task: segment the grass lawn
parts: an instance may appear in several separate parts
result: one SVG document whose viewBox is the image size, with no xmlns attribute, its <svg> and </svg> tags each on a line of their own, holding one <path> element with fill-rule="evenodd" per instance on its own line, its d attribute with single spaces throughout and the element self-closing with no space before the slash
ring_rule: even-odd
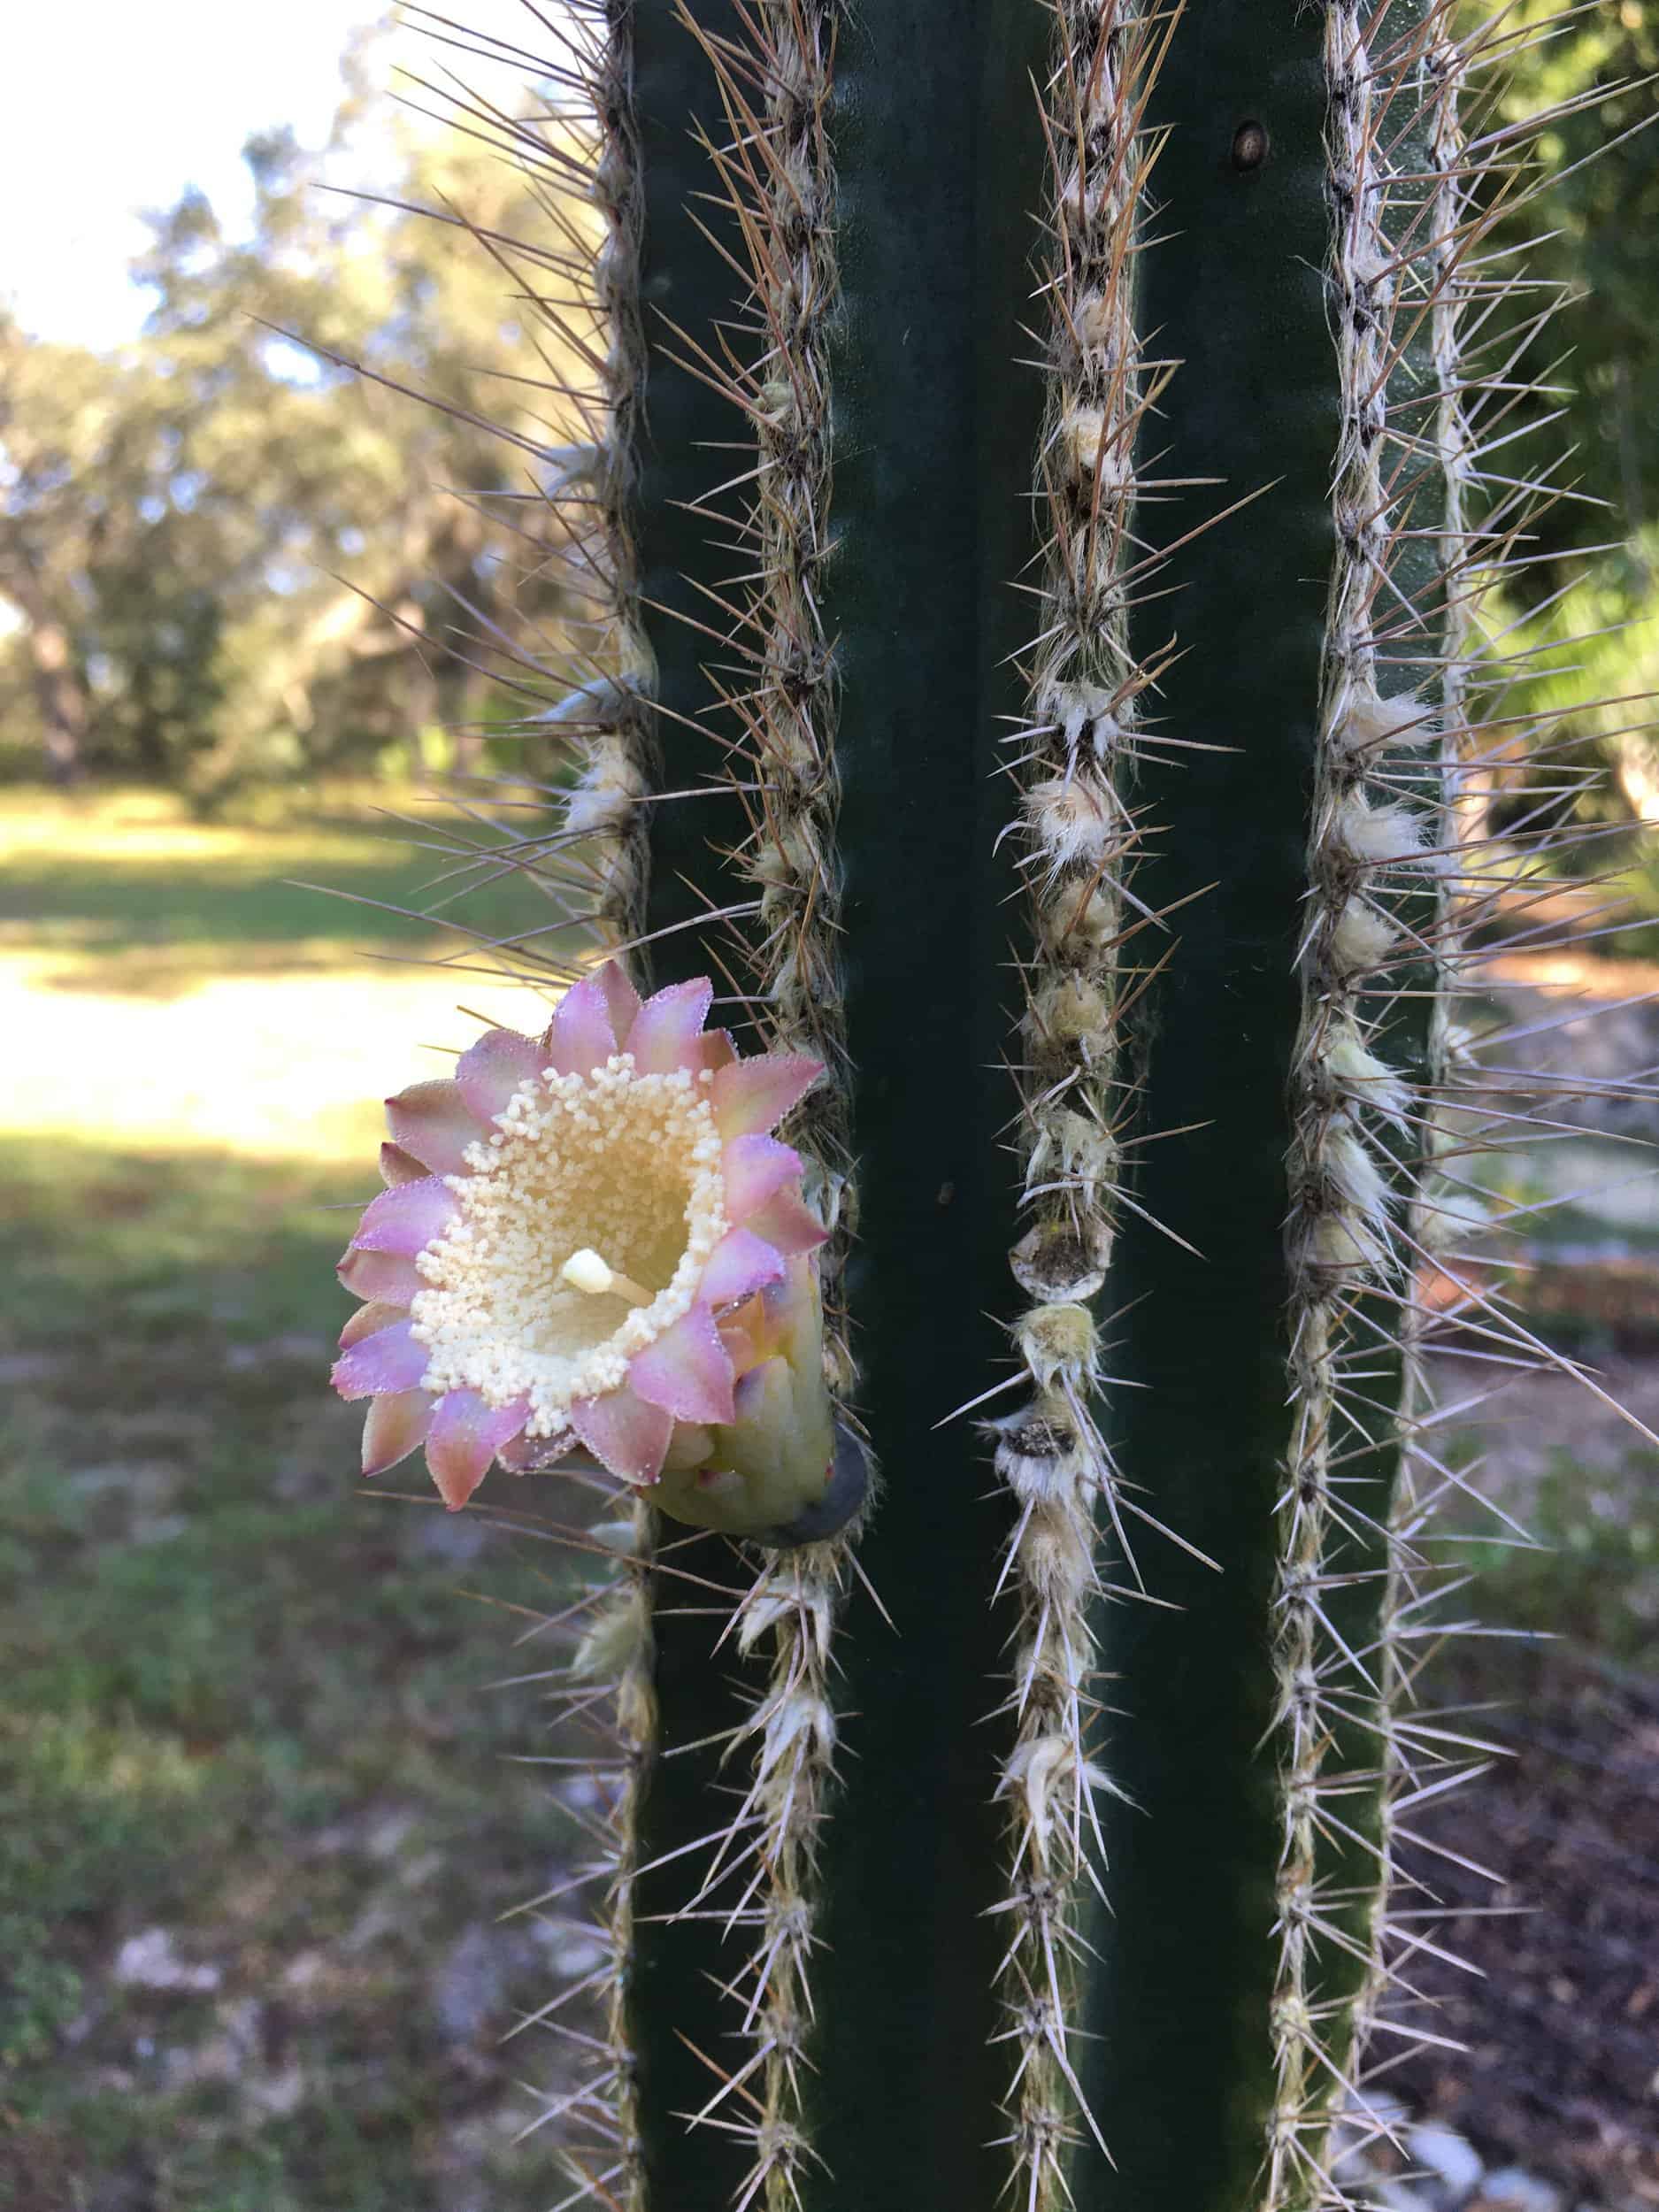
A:
<svg viewBox="0 0 1659 2212">
<path fill-rule="evenodd" d="M 546 1641 L 515 1651 L 526 1617 L 565 1597 L 559 1552 L 437 1508 L 417 1461 L 370 1494 L 355 1477 L 358 1415 L 326 1390 L 332 1340 L 350 1304 L 332 1279 L 354 1203 L 370 1194 L 383 1093 L 441 1068 L 484 1018 L 534 1023 L 537 1001 L 461 959 L 417 916 L 444 861 L 399 844 L 346 794 L 266 827 L 200 826 L 155 794 L 0 795 L 0 2206 L 26 2212 L 543 2212 L 568 2193 L 547 2131 L 512 2144 L 562 2078 L 558 2052 L 534 2031 L 503 2047 L 501 2035 L 598 1955 L 571 1921 L 503 1913 L 552 1886 L 584 1849 L 585 1778 L 513 1761 L 550 1748 L 535 1688 L 485 1686 L 557 1661 Z M 1510 1485 L 1528 1448 L 1527 1498 L 1557 1555 L 1500 1548 L 1489 1518 L 1460 1517 L 1489 1573 L 1479 1610 L 1638 1655 L 1650 1645 L 1658 1571 L 1651 1455 L 1541 1383 L 1486 1440 Z M 549 902 L 520 879 L 480 882 L 469 910 L 494 935 L 544 928 Z M 1659 1370 L 1651 1360 L 1609 1380 L 1659 1425 Z M 288 885 L 322 882 L 381 903 L 351 908 Z M 496 1475 L 483 1495 L 518 1504 L 525 1492 Z"/>
<path fill-rule="evenodd" d="M 559 1601 L 558 1555 L 428 1502 L 371 1497 L 355 1478 L 357 1415 L 326 1391 L 331 1341 L 350 1303 L 332 1280 L 351 1203 L 370 1190 L 380 1094 L 434 1065 L 417 1048 L 471 1035 L 456 1000 L 525 1019 L 534 1002 L 486 982 L 365 960 L 368 949 L 427 950 L 431 929 L 280 887 L 294 874 L 405 904 L 430 871 L 359 822 L 323 817 L 279 831 L 199 829 L 142 794 L 78 803 L 9 795 L 0 811 L 0 977 L 9 1052 L 0 1079 L 0 1365 L 6 1409 L 0 1468 L 0 2204 L 35 2212 L 503 2212 L 563 2194 L 547 2138 L 509 2147 L 539 2108 L 515 2080 L 557 2086 L 557 2055 L 533 2033 L 500 2049 L 499 2036 L 582 1955 L 570 1924 L 499 1915 L 548 1886 L 578 1846 L 579 1779 L 559 1801 L 544 1770 L 504 1757 L 549 1748 L 534 1688 L 490 1692 L 488 1680 L 557 1660 L 511 1649 L 523 1619 L 501 1609 Z M 514 883 L 490 888 L 495 928 L 523 927 L 540 895 Z M 417 1461 L 386 1486 L 417 1493 L 426 1480 Z"/>
<path fill-rule="evenodd" d="M 341 785 L 266 826 L 196 823 L 165 793 L 121 788 L 79 793 L 0 790 L 0 947 L 58 955 L 58 971 L 67 984 L 82 954 L 86 976 L 142 996 L 169 995 L 209 978 L 329 970 L 364 948 L 395 957 L 425 956 L 438 948 L 437 917 L 488 937 L 534 931 L 532 945 L 554 949 L 553 908 L 525 879 L 484 857 L 507 827 L 532 833 L 547 818 L 505 795 L 490 822 L 467 820 L 418 795 Z"/>
</svg>

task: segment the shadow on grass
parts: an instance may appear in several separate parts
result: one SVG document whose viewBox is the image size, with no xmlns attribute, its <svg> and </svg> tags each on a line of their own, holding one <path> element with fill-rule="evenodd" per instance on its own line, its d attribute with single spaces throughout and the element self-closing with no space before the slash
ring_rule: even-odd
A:
<svg viewBox="0 0 1659 2212">
<path fill-rule="evenodd" d="M 496 1916 L 548 1886 L 573 1847 L 571 1816 L 534 1770 L 501 1756 L 547 1747 L 525 1691 L 486 1696 L 483 1683 L 558 1657 L 511 1662 L 506 1617 L 466 1600 L 463 1584 L 502 1602 L 552 1608 L 567 1592 L 550 1553 L 518 1554 L 481 1519 L 365 1495 L 355 1478 L 357 1414 L 327 1394 L 326 1361 L 347 1302 L 331 1275 L 359 1178 L 338 1169 L 199 1152 L 158 1158 L 15 1141 L 0 1146 L 0 1366 L 9 1405 L 0 1462 L 0 1937 L 7 1961 L 0 2006 L 0 2200 L 21 2212 L 71 2206 L 275 2212 L 487 2205 L 554 2193 L 550 2148 L 506 2147 L 534 2110 L 511 2084 L 550 2071 L 534 2038 L 495 2049 L 518 2010 L 545 2001 L 567 1927 Z M 418 1461 L 393 1484 L 421 1490 Z"/>
</svg>

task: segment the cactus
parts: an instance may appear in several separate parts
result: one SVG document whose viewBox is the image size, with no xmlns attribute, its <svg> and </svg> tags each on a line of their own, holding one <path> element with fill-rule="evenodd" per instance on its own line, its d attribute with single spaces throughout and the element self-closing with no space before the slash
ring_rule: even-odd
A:
<svg viewBox="0 0 1659 2212">
<path fill-rule="evenodd" d="M 539 118 L 473 115 L 546 184 L 549 239 L 488 243 L 523 267 L 571 371 L 538 465 L 577 621 L 572 653 L 513 672 L 539 695 L 522 734 L 573 761 L 562 829 L 490 846 L 553 890 L 561 920 L 503 956 L 536 988 L 577 982 L 544 1040 L 491 1032 L 447 1085 L 393 1100 L 393 1190 L 365 1214 L 345 1275 L 372 1302 L 341 1370 L 372 1402 L 370 1471 L 422 1439 L 449 1502 L 462 1503 L 492 1455 L 565 1486 L 549 1512 L 598 1573 L 564 1615 L 571 1728 L 606 1730 L 595 1856 L 543 1909 L 588 1887 L 607 1963 L 541 2013 L 581 2077 L 545 2098 L 580 2202 L 641 2211 L 1297 2211 L 1340 2200 L 1328 2127 L 1408 1995 L 1415 1900 L 1391 1917 L 1387 1873 L 1410 1804 L 1481 1755 L 1477 1740 L 1414 1702 L 1435 1575 L 1428 1516 L 1460 1479 L 1440 1451 L 1423 1356 L 1448 1317 L 1499 1360 L 1541 1352 L 1511 1308 L 1460 1265 L 1486 1152 L 1525 1118 L 1480 1108 L 1479 1055 L 1453 1019 L 1460 967 L 1495 895 L 1483 795 L 1515 742 L 1481 611 L 1540 495 L 1503 444 L 1514 338 L 1540 306 L 1486 249 L 1522 141 L 1488 112 L 1512 30 L 1507 11 L 1471 29 L 1445 0 L 1217 0 L 1180 12 L 1129 0 L 574 0 Z M 751 1295 L 780 1331 L 719 1371 L 651 1369 L 643 1460 L 617 1443 L 632 1349 L 537 1419 L 524 1369 L 440 1357 L 436 1298 L 473 1296 L 445 1237 L 503 1153 L 673 1009 L 682 1088 L 771 1059 L 822 1071 L 784 1123 L 796 1224 L 787 1317 L 759 1263 L 705 1307 L 721 1323 Z M 696 1490 L 795 1463 L 741 1394 L 780 1343 L 813 1495 L 724 1523 Z M 564 1280 L 641 1306 L 655 1295 L 584 1244 Z M 1549 798 L 1503 833 L 1506 861 L 1560 833 Z M 710 983 L 734 1043 L 703 1059 Z"/>
</svg>

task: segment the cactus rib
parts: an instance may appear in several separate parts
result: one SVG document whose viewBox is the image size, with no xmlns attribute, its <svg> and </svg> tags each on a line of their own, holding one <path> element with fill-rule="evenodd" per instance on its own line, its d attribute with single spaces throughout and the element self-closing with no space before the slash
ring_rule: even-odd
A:
<svg viewBox="0 0 1659 2212">
<path fill-rule="evenodd" d="M 1000 1785 L 1010 1815 L 1003 1976 L 1011 2060 L 1009 2102 L 1019 2201 L 1035 2212 L 1066 2202 L 1066 2173 L 1079 2127 L 1101 2133 L 1077 2077 L 1072 2039 L 1077 1978 L 1086 1956 L 1077 1914 L 1080 1882 L 1104 1894 L 1092 1795 L 1110 1785 L 1100 1763 L 1094 1613 L 1102 1600 L 1095 1520 L 1114 1529 L 1129 1573 L 1136 1572 L 1125 1526 L 1131 1511 L 1094 1409 L 1103 1369 L 1096 1305 L 1114 1235 L 1127 1098 L 1117 1044 L 1120 1002 L 1133 990 L 1128 948 L 1149 926 L 1129 910 L 1123 887 L 1138 838 L 1130 793 L 1141 697 L 1151 679 L 1129 651 L 1126 574 L 1137 565 L 1132 536 L 1135 445 L 1155 396 L 1134 326 L 1133 270 L 1149 155 L 1141 129 L 1160 41 L 1137 7 L 1089 2 L 1055 9 L 1056 50 L 1043 108 L 1051 167 L 1046 285 L 1051 365 L 1036 493 L 1049 534 L 1028 713 L 1011 738 L 1033 939 L 1021 1056 L 1025 1202 L 1031 1223 L 1013 1251 L 1015 1277 L 1031 1301 L 1012 1331 L 1031 1394 L 992 1423 L 997 1469 L 1018 1509 L 1003 1572 L 1018 1601 L 1010 1699 L 1016 1731 Z"/>
<path fill-rule="evenodd" d="M 1481 605 L 1548 484 L 1502 477 L 1525 288 L 1487 252 L 1509 179 L 1482 184 L 1548 117 L 1489 128 L 1470 111 L 1471 78 L 1534 30 L 1455 0 L 572 0 L 570 54 L 549 73 L 580 96 L 530 122 L 479 109 L 563 234 L 550 247 L 477 234 L 573 280 L 575 301 L 540 303 L 576 366 L 531 453 L 571 603 L 570 650 L 513 657 L 521 727 L 580 768 L 561 827 L 496 841 L 488 803 L 463 803 L 457 875 L 518 867 L 549 901 L 547 926 L 480 949 L 544 991 L 581 971 L 583 935 L 680 987 L 635 1032 L 601 1014 L 633 992 L 618 970 L 589 976 L 560 1008 L 546 1050 L 649 1050 L 717 977 L 725 1022 L 828 1079 L 793 1110 L 797 1290 L 826 1224 L 825 1379 L 839 1402 L 830 1471 L 801 1517 L 687 1536 L 649 1502 L 752 1471 L 687 1440 L 608 1461 L 630 1518 L 577 1532 L 606 1571 L 545 1626 L 580 1646 L 553 1694 L 571 1724 L 597 1729 L 603 1956 L 544 2026 L 584 2062 L 534 2124 L 563 2130 L 574 2194 L 615 2212 L 1330 2212 L 1347 2202 L 1331 2122 L 1405 2017 L 1418 1917 L 1390 1901 L 1411 1805 L 1440 1793 L 1486 1747 L 1416 1701 L 1438 1578 L 1429 1517 L 1463 1479 L 1440 1450 L 1429 1356 L 1446 1322 L 1477 1338 L 1501 1378 L 1524 1357 L 1601 1386 L 1528 1331 L 1459 1232 L 1491 1225 L 1481 1154 L 1555 1126 L 1533 1101 L 1498 1098 L 1506 1073 L 1452 1017 L 1481 922 L 1522 856 L 1550 847 L 1574 779 L 1511 806 L 1502 844 L 1482 809 L 1515 738 Z M 398 1436 L 437 1410 L 418 1250 L 375 1241 L 446 1219 L 459 1119 L 423 1084 L 393 1100 L 388 1193 L 347 1255 L 356 1317 L 344 1383 Z M 765 1362 L 751 1251 L 699 1310 L 699 1342 L 734 1388 Z M 733 1436 L 656 1338 L 640 1356 L 654 1433 Z M 674 1232 L 677 1187 L 603 1145 L 606 1221 Z M 575 1240 L 593 1296 L 649 1304 L 650 1269 Z M 608 1438 L 638 1412 L 610 1375 L 565 1409 Z M 710 1129 L 733 1042 L 699 1032 L 679 1087 L 708 1083 Z M 539 1357 L 538 1259 L 514 1292 L 514 1361 Z M 810 1477 L 832 1431 L 825 1398 L 800 1422 Z M 880 1450 L 878 1509 L 833 1526 Z M 743 1204 L 708 1204 L 709 1237 L 741 1239 Z M 488 1045 L 548 1082 L 527 1036 Z"/>
</svg>

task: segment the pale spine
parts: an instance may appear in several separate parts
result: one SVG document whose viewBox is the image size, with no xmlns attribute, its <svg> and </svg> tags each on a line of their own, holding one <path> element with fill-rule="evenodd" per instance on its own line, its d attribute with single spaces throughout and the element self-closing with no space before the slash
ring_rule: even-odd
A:
<svg viewBox="0 0 1659 2212">
<path fill-rule="evenodd" d="M 730 376 L 730 393 L 757 446 L 756 488 L 744 536 L 757 577 L 744 611 L 741 648 L 754 672 L 748 688 L 732 701 L 745 734 L 735 766 L 751 832 L 734 861 L 757 890 L 757 933 L 743 956 L 758 991 L 755 1007 L 777 1048 L 812 1054 L 826 1071 L 782 1132 L 807 1161 L 805 1190 L 833 1233 L 820 1258 L 827 1381 L 839 1397 L 850 1391 L 856 1370 L 839 1306 L 840 1272 L 852 1226 L 847 1103 L 850 1088 L 838 953 L 833 662 L 819 612 L 818 572 L 828 549 L 831 434 L 827 324 L 837 299 L 833 171 L 827 132 L 838 8 L 828 0 L 761 0 L 737 38 L 720 40 L 680 11 L 718 77 L 731 134 L 726 146 L 710 150 L 720 194 L 739 214 L 757 357 Z M 750 2137 L 754 2159 L 738 2205 L 793 2212 L 810 2144 L 803 2119 L 803 2051 L 810 2022 L 818 1833 L 832 1783 L 836 1722 L 830 1694 L 831 1646 L 855 1531 L 764 1565 L 735 1611 L 740 1651 L 769 1654 L 768 1680 L 736 1730 L 735 1744 L 753 1749 L 753 1778 L 726 1837 L 745 1836 L 741 1920 L 757 1928 L 739 2029 L 750 2048 L 698 2117 Z M 727 1868 L 722 1842 L 699 1898 Z"/>
<path fill-rule="evenodd" d="M 1333 1759 L 1333 1743 L 1378 1691 L 1378 1655 L 1350 1653 L 1331 1626 L 1326 1597 L 1341 1584 L 1332 1557 L 1345 1526 L 1336 1466 L 1364 1426 L 1343 1411 L 1344 1369 L 1376 1333 L 1356 1319 L 1356 1302 L 1370 1286 L 1398 1298 L 1402 1268 L 1390 1228 L 1394 1162 L 1378 1140 L 1378 1125 L 1406 1111 L 1407 1087 L 1374 1052 L 1374 1006 L 1405 939 L 1392 908 L 1402 885 L 1421 873 L 1432 827 L 1417 810 L 1367 792 L 1391 744 L 1422 736 L 1423 711 L 1406 695 L 1384 696 L 1380 639 L 1401 617 L 1390 572 L 1399 490 L 1389 465 L 1389 404 L 1402 273 L 1391 229 L 1389 146 L 1408 105 L 1412 56 L 1404 45 L 1380 62 L 1371 42 L 1380 26 L 1362 6 L 1339 0 L 1326 7 L 1327 186 L 1334 220 L 1331 275 L 1340 416 L 1333 477 L 1333 555 L 1308 862 L 1310 897 L 1300 950 L 1303 1008 L 1291 1068 L 1292 1145 L 1289 1163 L 1293 1431 L 1280 1518 L 1279 1564 L 1273 1600 L 1281 1844 L 1276 1893 L 1276 1970 L 1271 2022 L 1276 2080 L 1263 2198 L 1270 2212 L 1319 2202 L 1328 2194 L 1327 2130 L 1348 2053 L 1320 1991 L 1325 1967 L 1349 1942 L 1336 1923 L 1346 1903 L 1320 1880 L 1321 1837 L 1347 1835 L 1337 1799 L 1360 1779 Z M 1390 1580 L 1400 1570 L 1399 1546 L 1391 1544 Z"/>
<path fill-rule="evenodd" d="M 1124 1097 L 1118 1065 L 1126 875 L 1137 832 L 1125 795 L 1145 677 L 1129 646 L 1127 589 L 1136 436 L 1148 394 L 1133 317 L 1133 265 L 1143 165 L 1142 105 L 1152 72 L 1148 27 L 1135 5 L 1061 0 L 1044 112 L 1055 172 L 1048 219 L 1048 398 L 1035 490 L 1049 537 L 1026 724 L 1013 737 L 1021 857 L 1034 938 L 1020 1049 L 1025 1231 L 1010 1257 L 1028 1303 L 1013 1331 L 1030 1395 L 993 1425 L 997 1470 L 1017 1509 L 1002 1578 L 1019 1609 L 1012 1641 L 1014 1745 L 1002 1770 L 1010 1856 L 1002 1984 L 1012 2062 L 1008 2105 L 1017 2202 L 1034 2212 L 1068 2204 L 1067 2162 L 1080 2128 L 1100 2134 L 1081 2093 L 1072 2054 L 1083 1885 L 1104 1880 L 1091 1793 L 1110 1786 L 1091 1746 L 1095 1699 L 1096 1517 L 1110 1517 L 1123 1536 L 1115 1470 L 1094 1408 L 1102 1377 L 1097 1300 L 1116 1229 Z"/>
</svg>

